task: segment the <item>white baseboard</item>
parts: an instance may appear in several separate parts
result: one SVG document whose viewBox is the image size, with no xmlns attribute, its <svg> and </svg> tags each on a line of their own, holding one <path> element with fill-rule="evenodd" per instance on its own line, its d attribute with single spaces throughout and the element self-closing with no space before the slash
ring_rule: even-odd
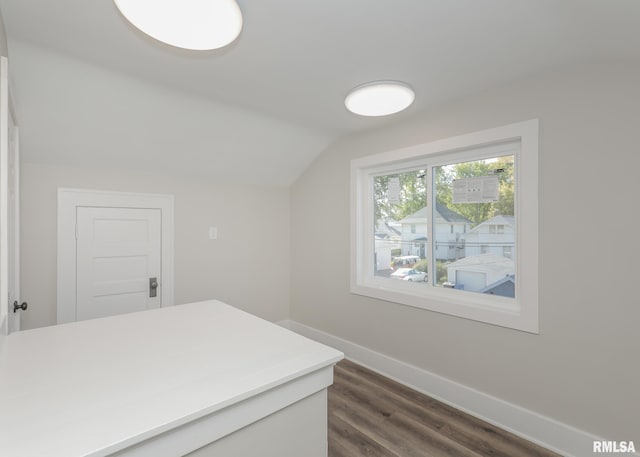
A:
<svg viewBox="0 0 640 457">
<path fill-rule="evenodd" d="M 347 358 L 392 379 L 465 412 L 567 457 L 578 457 L 593 455 L 593 442 L 604 439 L 529 410 L 414 366 L 390 357 L 354 343 L 290 320 L 286 320 L 277 323 L 282 326 L 306 337 L 335 348 L 343 352 Z M 640 456 L 638 453 L 625 455 Z"/>
</svg>

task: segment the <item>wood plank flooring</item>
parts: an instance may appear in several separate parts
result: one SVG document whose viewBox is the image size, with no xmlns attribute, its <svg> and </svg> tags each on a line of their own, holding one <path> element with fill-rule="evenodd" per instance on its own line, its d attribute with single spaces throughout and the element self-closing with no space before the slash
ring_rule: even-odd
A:
<svg viewBox="0 0 640 457">
<path fill-rule="evenodd" d="M 334 383 L 329 389 L 329 457 L 479 457 L 483 456 L 500 457 L 558 457 L 558 455 L 485 422 L 453 408 L 347 360 L 343 360 L 336 366 Z"/>
</svg>

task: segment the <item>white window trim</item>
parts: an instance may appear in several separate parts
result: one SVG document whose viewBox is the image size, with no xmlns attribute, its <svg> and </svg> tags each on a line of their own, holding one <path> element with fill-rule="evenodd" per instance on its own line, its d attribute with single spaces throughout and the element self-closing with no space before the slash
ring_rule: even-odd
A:
<svg viewBox="0 0 640 457">
<path fill-rule="evenodd" d="M 161 261 L 161 274 L 160 283 L 162 288 L 161 301 L 161 307 L 174 305 L 174 195 L 135 193 L 81 189 L 58 188 L 58 231 L 57 238 L 58 248 L 57 269 L 58 273 L 57 282 L 57 324 L 76 321 L 76 208 L 82 206 L 99 207 L 142 208 L 159 209 L 161 213 L 162 234 L 161 239 L 162 250 Z"/>
<path fill-rule="evenodd" d="M 357 294 L 510 328 L 535 333 L 539 333 L 538 312 L 539 291 L 538 252 L 538 141 L 539 121 L 535 119 L 391 151 L 385 152 L 353 160 L 351 164 L 351 263 L 350 292 Z M 377 277 L 367 273 L 372 262 L 373 248 L 369 227 L 373 227 L 373 202 L 367 200 L 371 190 L 366 192 L 370 177 L 376 170 L 395 166 L 399 169 L 411 169 L 427 159 L 432 162 L 439 155 L 469 148 L 491 148 L 497 144 L 519 140 L 521 144 L 520 150 L 515 154 L 515 182 L 518 187 L 515 204 L 516 236 L 516 285 L 517 295 L 515 299 L 484 294 L 478 294 L 438 287 L 429 287 L 428 291 L 408 287 L 400 282 Z"/>
</svg>

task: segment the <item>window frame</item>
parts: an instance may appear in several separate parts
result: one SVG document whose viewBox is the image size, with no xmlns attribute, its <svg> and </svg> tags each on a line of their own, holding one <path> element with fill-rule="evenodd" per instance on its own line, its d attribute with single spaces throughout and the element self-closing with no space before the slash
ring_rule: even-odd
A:
<svg viewBox="0 0 640 457">
<path fill-rule="evenodd" d="M 367 156 L 351 160 L 351 260 L 350 289 L 351 293 L 519 330 L 534 333 L 539 333 L 538 310 L 539 293 L 538 288 L 538 177 L 539 121 L 535 119 Z M 408 171 L 429 164 L 429 170 L 452 160 L 482 158 L 495 148 L 513 141 L 520 141 L 520 149 L 514 152 L 516 190 L 515 195 L 515 226 L 516 298 L 474 293 L 441 287 L 430 286 L 420 289 L 408 287 L 403 281 L 394 281 L 369 274 L 374 257 L 373 226 L 373 198 L 370 184 L 373 176 L 385 173 Z M 429 208 L 433 208 L 434 200 L 432 180 L 427 181 L 427 196 Z M 428 226 L 434 232 L 431 209 L 428 213 Z M 430 250 L 435 245 L 430 238 Z"/>
</svg>

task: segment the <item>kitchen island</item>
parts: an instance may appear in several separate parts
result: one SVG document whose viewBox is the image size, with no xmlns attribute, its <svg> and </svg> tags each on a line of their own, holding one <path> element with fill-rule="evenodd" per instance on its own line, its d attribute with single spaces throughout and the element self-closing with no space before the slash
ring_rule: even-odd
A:
<svg viewBox="0 0 640 457">
<path fill-rule="evenodd" d="M 19 332 L 3 338 L 0 349 L 0 455 L 15 457 L 93 457 L 114 455 L 132 457 L 222 456 L 327 457 L 326 389 L 333 382 L 333 365 L 343 358 L 342 353 L 220 302 L 213 300 Z"/>
</svg>

